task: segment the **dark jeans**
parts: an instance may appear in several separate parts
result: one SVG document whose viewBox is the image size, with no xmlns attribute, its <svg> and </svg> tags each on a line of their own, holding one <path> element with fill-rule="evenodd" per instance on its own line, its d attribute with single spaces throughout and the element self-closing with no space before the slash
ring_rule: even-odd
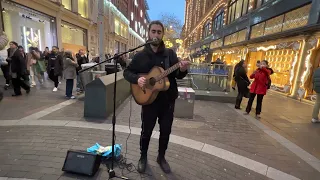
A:
<svg viewBox="0 0 320 180">
<path fill-rule="evenodd" d="M 244 94 L 242 92 L 238 91 L 238 96 L 237 94 L 236 101 L 235 108 L 240 108 L 241 103 L 244 96 Z"/>
<path fill-rule="evenodd" d="M 49 74 L 49 78 L 54 82 L 54 85 L 57 89 L 59 82 L 59 78 L 58 80 L 59 76 L 55 76 L 54 73 L 54 69 L 51 69 Z"/>
<path fill-rule="evenodd" d="M 167 100 L 160 99 L 162 98 L 157 98 L 152 104 L 148 105 L 142 106 L 142 110 L 141 114 L 142 124 L 141 128 L 142 128 L 140 140 L 140 148 L 142 156 L 147 154 L 150 139 L 158 117 L 158 122 L 160 126 L 159 149 L 158 151 L 160 156 L 164 156 L 167 148 L 168 147 L 169 137 L 171 133 L 171 129 L 173 120 L 174 106 L 174 102 L 169 103 Z"/>
<path fill-rule="evenodd" d="M 1 65 L 1 69 L 3 73 L 4 77 L 6 80 L 6 84 L 7 84 L 11 85 L 10 84 L 11 77 L 9 73 L 10 71 L 10 63 L 7 65 L 3 65 L 5 66 Z"/>
<path fill-rule="evenodd" d="M 250 95 L 248 103 L 246 108 L 246 112 L 249 113 L 250 113 L 252 106 L 254 100 L 256 95 L 257 95 L 256 113 L 256 115 L 259 115 L 261 112 L 262 107 L 262 103 L 264 95 L 260 94 L 250 93 Z"/>
<path fill-rule="evenodd" d="M 74 84 L 74 79 L 67 79 L 66 82 L 66 96 L 70 98 L 72 95 L 73 88 Z"/>
<path fill-rule="evenodd" d="M 19 95 L 23 94 L 21 92 L 21 86 L 24 90 L 28 91 L 26 90 L 30 90 L 30 86 L 27 84 L 25 80 L 26 78 L 22 76 L 18 75 L 17 74 L 17 78 L 12 78 L 12 82 L 14 90 L 15 95 Z"/>
</svg>

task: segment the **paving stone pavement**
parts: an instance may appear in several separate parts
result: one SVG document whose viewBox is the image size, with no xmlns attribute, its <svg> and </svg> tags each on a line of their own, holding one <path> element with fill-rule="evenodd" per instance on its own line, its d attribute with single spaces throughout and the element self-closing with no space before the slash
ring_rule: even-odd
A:
<svg viewBox="0 0 320 180">
<path fill-rule="evenodd" d="M 280 134 L 308 152 L 319 159 L 320 159 L 320 145 L 319 141 L 320 137 L 320 123 L 317 124 L 311 123 L 311 118 L 313 107 L 313 105 L 308 104 L 283 96 L 277 94 L 271 91 L 263 98 L 262 112 L 260 122 L 266 125 L 276 132 Z M 247 99 L 246 98 L 242 104 L 244 110 L 247 103 Z M 255 104 L 252 106 L 255 107 Z"/>
<path fill-rule="evenodd" d="M 102 145 L 109 145 L 111 142 L 111 131 L 95 130 L 90 129 L 65 127 L 25 126 L 9 126 L 5 127 L 0 127 L 0 177 L 39 179 L 46 179 L 44 180 L 57 179 L 61 180 L 68 179 L 105 179 L 109 176 L 104 166 L 100 166 L 100 170 L 95 176 L 91 178 L 65 173 L 61 171 L 67 150 L 72 149 L 84 150 L 98 142 Z M 170 176 L 163 173 L 156 162 L 157 151 L 158 143 L 152 138 L 148 155 L 148 163 L 149 165 L 147 170 L 148 176 L 141 178 L 138 174 L 134 173 L 127 174 L 126 176 L 133 179 L 183 179 L 192 180 L 225 179 L 229 180 L 248 179 L 259 179 L 263 180 L 269 178 L 224 160 L 199 151 L 190 149 L 182 146 L 170 143 L 166 157 L 172 168 L 173 172 Z M 131 135 L 128 141 L 128 151 L 127 155 L 128 163 L 132 162 L 135 166 L 139 158 L 139 137 L 135 135 Z M 123 156 L 125 152 L 125 141 L 128 134 L 116 133 L 116 142 L 123 145 Z M 116 172 L 119 176 L 122 170 L 115 168 Z"/>
<path fill-rule="evenodd" d="M 175 118 L 172 131 L 172 134 L 199 141 L 216 146 L 249 158 L 267 165 L 302 179 L 311 179 L 319 177 L 320 173 L 294 154 L 255 126 L 251 124 L 245 119 L 237 114 L 234 110 L 229 108 L 226 104 L 211 102 L 199 101 L 195 101 L 195 112 L 194 119 L 187 119 Z M 111 118 L 104 120 L 89 119 L 83 118 L 83 101 L 80 101 L 41 118 L 43 120 L 66 120 L 83 121 L 96 121 L 111 124 Z M 118 109 L 117 124 L 122 125 L 128 125 L 130 113 L 130 103 L 126 102 Z M 131 126 L 136 127 L 141 127 L 140 115 L 141 109 L 133 100 L 132 105 L 131 116 Z M 159 130 L 157 124 L 155 130 Z"/>
<path fill-rule="evenodd" d="M 0 120 L 13 120 L 20 119 L 27 116 L 43 110 L 50 107 L 60 103 L 66 101 L 65 95 L 65 84 L 63 80 L 59 87 L 59 92 L 52 92 L 53 84 L 50 80 L 46 80 L 43 85 L 37 84 L 37 86 L 32 88 L 30 94 L 26 95 L 25 91 L 22 89 L 22 96 L 14 97 L 10 96 L 13 94 L 13 89 L 3 90 L 4 84 L 4 80 L 3 76 L 0 76 L 0 87 L 4 94 L 4 98 L 0 104 Z"/>
</svg>

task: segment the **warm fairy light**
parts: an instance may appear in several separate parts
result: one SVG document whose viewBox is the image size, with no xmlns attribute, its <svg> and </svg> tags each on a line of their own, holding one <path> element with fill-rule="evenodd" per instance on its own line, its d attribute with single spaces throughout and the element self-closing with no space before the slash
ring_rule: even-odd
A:
<svg viewBox="0 0 320 180">
<path fill-rule="evenodd" d="M 295 75 L 294 69 L 298 60 L 298 54 L 300 53 L 297 52 L 294 58 L 294 59 L 290 73 L 290 85 L 291 85 L 294 78 L 294 73 Z"/>
<path fill-rule="evenodd" d="M 270 46 L 266 47 L 258 47 L 257 49 L 258 51 L 262 50 L 263 51 L 267 51 L 272 49 L 276 49 L 276 46 Z"/>
<path fill-rule="evenodd" d="M 310 73 L 310 69 L 312 66 L 311 62 L 310 64 L 311 50 L 307 53 L 309 53 L 306 58 L 305 61 L 305 65 L 306 69 L 303 73 L 302 77 L 301 78 L 301 86 L 303 86 L 305 84 L 306 78 Z"/>
<path fill-rule="evenodd" d="M 215 13 L 212 12 L 214 12 L 219 8 L 222 6 L 224 6 L 228 3 L 224 2 L 218 2 L 212 9 L 205 18 L 203 18 L 201 22 L 190 32 L 188 36 L 190 37 L 200 26 L 201 28 L 201 24 L 203 24 L 206 20 L 207 22 L 207 19 Z M 199 0 L 198 2 L 200 2 Z"/>
</svg>

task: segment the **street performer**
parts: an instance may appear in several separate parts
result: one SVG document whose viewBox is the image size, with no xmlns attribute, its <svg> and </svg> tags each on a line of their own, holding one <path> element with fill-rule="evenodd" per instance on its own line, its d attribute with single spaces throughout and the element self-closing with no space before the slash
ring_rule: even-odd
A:
<svg viewBox="0 0 320 180">
<path fill-rule="evenodd" d="M 160 92 L 154 102 L 148 105 L 143 105 L 141 113 L 142 124 L 141 127 L 142 128 L 140 140 L 140 150 L 141 156 L 138 165 L 138 172 L 144 173 L 147 165 L 147 153 L 150 140 L 157 119 L 160 126 L 160 132 L 157 162 L 165 173 L 170 173 L 171 171 L 170 167 L 165 158 L 165 153 L 168 145 L 173 119 L 175 101 L 178 96 L 176 78 L 181 79 L 186 76 L 189 63 L 188 61 L 180 61 L 180 68 L 167 76 L 170 82 L 169 90 Z M 152 21 L 149 25 L 148 29 L 149 39 L 148 41 L 154 40 L 155 38 L 159 41 L 154 41 L 150 44 L 147 44 L 143 50 L 135 54 L 130 64 L 124 72 L 124 76 L 126 80 L 133 84 L 138 84 L 142 89 L 146 84 L 146 78 L 138 76 L 141 73 L 147 73 L 155 66 L 161 67 L 165 70 L 165 62 L 167 58 L 169 61 L 170 67 L 179 62 L 179 60 L 176 54 L 173 50 L 165 48 L 163 40 L 164 32 L 164 25 L 159 21 Z"/>
</svg>

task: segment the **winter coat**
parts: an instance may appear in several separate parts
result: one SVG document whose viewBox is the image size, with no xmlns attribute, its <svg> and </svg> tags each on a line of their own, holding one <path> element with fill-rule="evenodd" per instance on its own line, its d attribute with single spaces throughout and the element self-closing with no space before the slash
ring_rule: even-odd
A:
<svg viewBox="0 0 320 180">
<path fill-rule="evenodd" d="M 250 89 L 250 93 L 260 94 L 265 95 L 267 91 L 268 82 L 268 78 L 270 78 L 271 71 L 269 69 L 265 68 L 258 68 L 250 77 L 250 79 L 254 79 L 253 83 L 252 84 Z"/>
<path fill-rule="evenodd" d="M 62 56 L 57 53 L 58 54 L 51 53 L 50 55 L 49 53 L 49 58 L 47 68 L 47 73 L 50 74 L 51 69 L 54 69 L 54 75 L 57 76 L 62 76 L 63 66 L 63 60 Z"/>
<path fill-rule="evenodd" d="M 75 79 L 77 75 L 76 72 L 76 68 L 78 67 L 78 63 L 75 61 L 69 58 L 64 58 L 63 64 L 64 72 L 64 78 L 67 79 Z"/>
<path fill-rule="evenodd" d="M 235 81 L 237 82 L 238 90 L 238 91 L 242 93 L 246 93 L 248 92 L 248 88 L 247 88 L 250 84 L 250 82 L 247 76 L 246 71 L 244 67 L 241 66 L 237 68 L 234 74 L 235 74 Z"/>
</svg>

